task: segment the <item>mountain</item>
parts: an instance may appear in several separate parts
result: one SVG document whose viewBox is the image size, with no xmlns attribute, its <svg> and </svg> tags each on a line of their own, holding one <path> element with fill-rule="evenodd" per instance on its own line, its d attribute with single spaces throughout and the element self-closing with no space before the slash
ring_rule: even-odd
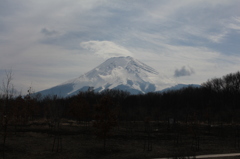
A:
<svg viewBox="0 0 240 159">
<path fill-rule="evenodd" d="M 52 95 L 54 94 L 63 97 L 70 96 L 76 94 L 80 91 L 86 91 L 89 87 L 93 87 L 95 92 L 100 92 L 107 89 L 117 89 L 127 91 L 133 94 L 145 94 L 145 93 L 158 91 L 168 87 L 172 86 L 176 83 L 162 74 L 159 74 L 156 70 L 145 64 L 133 58 L 128 56 L 129 57 L 113 57 L 107 60 L 92 70 L 82 75 L 77 78 L 73 79 L 51 88 L 38 92 L 44 95 Z"/>
<path fill-rule="evenodd" d="M 178 84 L 171 87 L 167 88 L 166 88 L 160 91 L 156 91 L 159 93 L 163 93 L 167 92 L 174 91 L 189 87 L 197 88 L 201 87 L 201 85 L 193 84 Z"/>
</svg>

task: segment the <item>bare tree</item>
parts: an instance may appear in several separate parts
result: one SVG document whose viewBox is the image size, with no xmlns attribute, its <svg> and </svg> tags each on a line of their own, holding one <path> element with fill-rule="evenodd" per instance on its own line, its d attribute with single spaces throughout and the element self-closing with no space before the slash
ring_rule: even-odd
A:
<svg viewBox="0 0 240 159">
<path fill-rule="evenodd" d="M 5 77 L 2 81 L 2 87 L 1 85 L 0 89 L 2 93 L 2 96 L 4 100 L 3 113 L 3 115 L 7 115 L 8 111 L 8 103 L 9 99 L 13 97 L 14 91 L 14 87 L 12 83 L 13 77 L 12 70 L 8 70 L 10 71 L 5 71 Z"/>
<path fill-rule="evenodd" d="M 8 117 L 9 113 L 9 98 L 10 100 L 13 96 L 14 92 L 14 87 L 12 83 L 13 77 L 12 70 L 7 70 L 9 71 L 5 71 L 5 77 L 2 82 L 2 86 L 0 87 L 0 91 L 1 89 L 3 95 L 2 95 L 4 102 L 3 106 L 2 119 L 3 135 L 3 157 L 4 159 L 5 151 L 5 146 L 7 134 L 8 121 L 9 121 Z"/>
<path fill-rule="evenodd" d="M 144 141 L 144 150 L 151 151 L 152 151 L 152 142 L 151 138 L 152 128 L 150 121 L 150 118 L 148 117 L 146 117 L 144 122 L 145 130 L 146 137 Z"/>
<path fill-rule="evenodd" d="M 52 98 L 52 100 L 48 103 L 49 105 L 47 114 L 48 112 L 49 116 L 49 127 L 51 132 L 49 132 L 53 135 L 54 139 L 52 149 L 52 153 L 54 150 L 55 145 L 56 147 L 56 152 L 61 152 L 62 150 L 62 134 L 61 125 L 61 121 L 64 111 L 64 106 L 60 100 L 60 98 L 59 100 L 55 94 Z"/>
<path fill-rule="evenodd" d="M 100 103 L 95 106 L 96 110 L 95 120 L 93 124 L 93 125 L 96 129 L 96 136 L 103 139 L 103 146 L 105 152 L 106 150 L 106 141 L 108 137 L 110 134 L 111 129 L 116 126 L 117 126 L 117 117 L 114 111 L 113 110 L 114 103 L 110 97 L 109 96 L 105 96 L 101 98 Z"/>
</svg>

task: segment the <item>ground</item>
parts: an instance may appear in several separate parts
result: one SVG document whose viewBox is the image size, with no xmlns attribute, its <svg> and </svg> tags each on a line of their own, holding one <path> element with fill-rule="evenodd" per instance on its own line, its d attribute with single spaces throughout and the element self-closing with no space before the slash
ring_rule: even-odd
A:
<svg viewBox="0 0 240 159">
<path fill-rule="evenodd" d="M 223 125 L 214 127 L 210 127 L 206 125 L 198 125 L 197 134 L 198 138 L 194 138 L 189 125 L 183 124 L 178 124 L 178 126 L 173 126 L 166 123 L 152 122 L 151 130 L 149 134 L 146 133 L 143 122 L 123 122 L 119 126 L 114 128 L 108 138 L 105 152 L 103 148 L 103 140 L 96 137 L 94 129 L 90 123 L 88 127 L 84 125 L 75 123 L 61 123 L 61 127 L 60 131 L 62 144 L 62 151 L 60 148 L 60 141 L 57 153 L 57 140 L 55 141 L 54 150 L 52 151 L 54 140 L 54 132 L 46 125 L 35 125 L 20 127 L 16 129 L 14 126 L 9 126 L 7 136 L 5 151 L 5 159 L 18 158 L 44 159 L 49 158 L 53 159 L 82 158 L 97 158 L 116 159 L 120 158 L 133 159 L 155 158 L 175 156 L 200 155 L 203 154 L 231 153 L 236 153 L 240 151 L 239 147 L 236 146 L 235 142 L 238 143 L 238 139 L 236 126 Z M 0 152 L 1 154 L 3 151 L 3 142 L 1 142 Z M 199 149 L 197 149 L 197 144 L 195 144 L 199 138 Z M 150 146 L 150 150 L 148 151 L 147 142 Z"/>
</svg>

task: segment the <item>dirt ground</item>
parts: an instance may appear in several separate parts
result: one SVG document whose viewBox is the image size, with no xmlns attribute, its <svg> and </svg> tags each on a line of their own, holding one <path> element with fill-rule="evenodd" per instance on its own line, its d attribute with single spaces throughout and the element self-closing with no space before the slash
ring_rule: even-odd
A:
<svg viewBox="0 0 240 159">
<path fill-rule="evenodd" d="M 203 126 L 199 128 L 197 138 L 194 138 L 184 126 L 178 126 L 178 129 L 172 128 L 165 124 L 158 124 L 157 127 L 153 125 L 149 134 L 145 130 L 144 126 L 139 123 L 133 123 L 129 124 L 125 123 L 118 127 L 114 128 L 106 143 L 106 149 L 104 152 L 103 144 L 103 140 L 96 137 L 94 129 L 92 126 L 86 127 L 82 125 L 76 125 L 62 124 L 60 135 L 58 136 L 54 135 L 53 131 L 49 129 L 47 125 L 43 126 L 30 126 L 15 130 L 14 127 L 9 127 L 5 147 L 5 158 L 8 159 L 19 158 L 44 159 L 48 158 L 55 159 L 95 158 L 118 159 L 118 158 L 135 159 L 154 158 L 195 155 L 226 153 L 238 153 L 240 148 L 235 144 L 239 142 L 236 130 L 228 126 L 214 127 L 210 130 L 206 127 Z M 2 158 L 3 148 L 3 139 L 1 139 L 0 151 L 0 155 Z M 199 150 L 197 147 L 196 141 L 199 141 Z M 54 140 L 55 137 L 55 142 L 53 151 L 52 151 Z M 57 140 L 59 136 L 59 144 L 58 144 Z"/>
</svg>

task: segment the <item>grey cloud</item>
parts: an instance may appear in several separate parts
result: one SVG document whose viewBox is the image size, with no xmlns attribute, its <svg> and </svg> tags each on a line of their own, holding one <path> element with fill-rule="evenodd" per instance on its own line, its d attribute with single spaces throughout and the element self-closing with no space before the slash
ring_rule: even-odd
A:
<svg viewBox="0 0 240 159">
<path fill-rule="evenodd" d="M 182 66 L 182 68 L 180 69 L 176 69 L 174 75 L 176 77 L 186 76 L 190 76 L 195 73 L 193 69 L 189 67 L 187 68 L 186 66 Z"/>
<path fill-rule="evenodd" d="M 54 30 L 51 30 L 51 31 L 46 28 L 44 28 L 41 30 L 41 34 L 42 33 L 45 35 L 50 36 L 58 34 L 58 32 Z"/>
<path fill-rule="evenodd" d="M 89 32 L 75 31 L 69 31 L 64 33 L 53 35 L 55 36 L 46 36 L 39 41 L 40 43 L 48 45 L 54 45 L 64 47 L 65 49 L 72 50 L 79 50 L 83 49 L 79 46 L 79 42 L 88 41 L 95 38 L 94 37 L 94 36 L 88 34 L 90 34 Z"/>
<path fill-rule="evenodd" d="M 177 77 L 185 76 L 189 80 L 198 76 L 190 76 L 195 72 L 190 67 L 181 65 L 187 63 L 198 70 L 208 70 L 203 73 L 205 76 L 200 78 L 204 80 L 225 72 L 234 70 L 238 68 L 239 60 L 239 51 L 240 47 L 237 42 L 240 40 L 239 31 L 239 8 L 236 4 L 239 0 L 225 1 L 209 1 L 205 0 L 185 1 L 172 1 L 174 0 L 156 1 L 134 0 L 130 3 L 127 1 L 113 1 L 109 0 L 103 1 L 92 0 L 84 1 L 78 1 L 72 0 L 61 2 L 54 0 L 50 2 L 45 0 L 41 1 L 22 0 L 18 1 L 0 0 L 0 32 L 1 68 L 7 68 L 13 66 L 18 67 L 20 78 L 27 71 L 26 68 L 30 68 L 35 73 L 39 74 L 39 78 L 47 80 L 48 78 L 40 74 L 38 70 L 38 66 L 42 65 L 48 68 L 43 71 L 46 76 L 53 75 L 50 68 L 54 68 L 54 71 L 60 69 L 62 74 L 67 74 L 71 70 L 77 72 L 72 69 L 73 65 L 60 67 L 55 64 L 71 63 L 67 59 L 76 61 L 74 66 L 81 66 L 75 70 L 85 67 L 89 69 L 95 64 L 89 64 L 89 59 L 98 58 L 80 46 L 79 43 L 91 41 L 109 41 L 119 45 L 133 53 L 140 60 L 145 58 L 145 54 L 154 54 L 152 61 L 164 58 L 164 64 L 155 63 L 156 67 L 162 68 L 164 66 L 169 76 L 175 75 Z M 173 65 L 170 61 L 177 58 L 179 60 L 174 64 L 180 66 L 174 71 L 170 71 Z M 38 81 L 38 77 L 34 78 L 26 74 L 21 80 L 28 85 L 26 78 Z M 53 64 L 50 60 L 45 60 L 48 56 L 47 52 L 58 55 L 51 58 L 57 62 Z M 219 71 L 212 67 L 212 61 L 220 66 L 227 65 L 228 67 L 221 68 Z M 56 80 L 60 80 L 59 76 L 54 74 Z M 108 50 L 101 46 L 101 50 Z M 53 80 L 52 84 L 59 83 Z M 84 61 L 80 57 L 86 57 Z M 211 70 L 215 70 L 214 76 Z M 68 69 L 63 72 L 62 68 Z M 224 56 L 231 54 L 235 56 Z M 103 55 L 103 52 L 96 53 Z M 59 52 L 63 53 L 59 57 Z M 41 57 L 36 59 L 36 55 Z M 0 80 L 2 76 L 0 70 Z M 198 71 L 198 75 L 203 74 Z M 51 67 L 47 65 L 52 63 Z M 198 81 L 202 82 L 199 77 Z M 226 34 L 221 34 L 227 31 Z M 187 80 L 183 78 L 180 80 Z"/>
<path fill-rule="evenodd" d="M 1 5 L 0 6 L 0 17 L 3 17 L 15 15 L 20 11 L 23 9 L 26 9 L 25 5 L 24 7 L 24 2 L 20 1 L 22 2 L 18 1 L 14 1 L 2 0 L 1 2 L 0 0 Z"/>
</svg>

